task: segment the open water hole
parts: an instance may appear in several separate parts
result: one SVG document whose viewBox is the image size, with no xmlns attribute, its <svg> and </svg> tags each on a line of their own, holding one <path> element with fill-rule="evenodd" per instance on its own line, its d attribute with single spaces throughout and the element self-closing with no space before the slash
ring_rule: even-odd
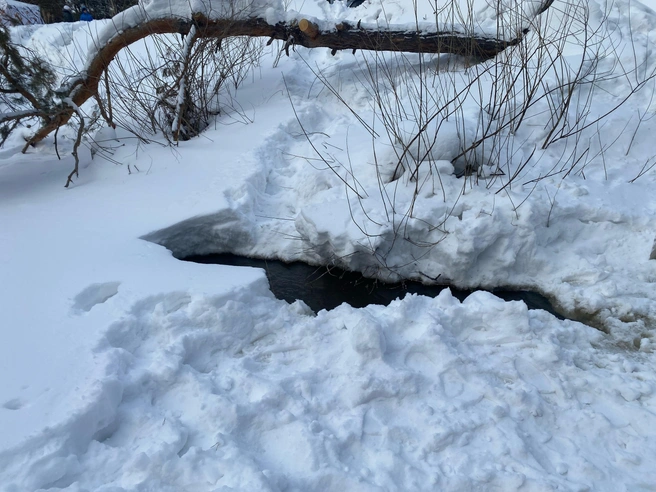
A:
<svg viewBox="0 0 656 492">
<path fill-rule="evenodd" d="M 254 259 L 225 253 L 186 257 L 182 260 L 205 264 L 218 264 L 234 266 L 244 266 L 261 268 L 265 270 L 272 291 L 276 298 L 292 303 L 298 299 L 303 300 L 315 313 L 323 309 L 330 310 L 344 303 L 358 308 L 373 304 L 387 305 L 397 298 L 402 298 L 409 293 L 435 297 L 445 288 L 450 288 L 453 295 L 461 301 L 477 290 L 483 289 L 468 290 L 458 289 L 444 285 L 427 285 L 414 281 L 406 281 L 398 283 L 387 283 L 363 277 L 360 273 L 346 271 L 334 268 L 312 266 L 301 262 L 286 263 L 276 260 Z M 547 298 L 536 292 L 520 290 L 494 289 L 489 292 L 507 301 L 516 300 L 524 301 L 529 309 L 542 309 L 561 319 L 566 319 L 558 313 Z"/>
</svg>

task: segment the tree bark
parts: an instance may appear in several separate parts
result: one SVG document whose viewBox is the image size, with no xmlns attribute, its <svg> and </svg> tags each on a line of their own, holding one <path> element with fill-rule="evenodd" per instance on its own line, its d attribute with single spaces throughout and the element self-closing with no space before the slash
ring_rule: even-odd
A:
<svg viewBox="0 0 656 492">
<path fill-rule="evenodd" d="M 236 36 L 268 37 L 270 41 L 277 40 L 285 41 L 287 50 L 290 46 L 302 46 L 308 48 L 326 47 L 332 50 L 333 54 L 338 50 L 365 50 L 422 53 L 448 53 L 475 57 L 480 60 L 493 58 L 508 47 L 521 43 L 521 37 L 506 41 L 494 38 L 477 37 L 458 32 L 422 32 L 392 27 L 386 31 L 369 26 L 365 27 L 343 23 L 336 24 L 333 29 L 321 30 L 312 22 L 302 18 L 299 22 L 270 24 L 262 18 L 239 19 L 210 19 L 201 14 L 196 14 L 189 20 L 167 18 L 148 20 L 134 27 L 123 30 L 102 47 L 88 63 L 84 76 L 73 81 L 67 90 L 72 100 L 78 107 L 96 94 L 103 73 L 120 50 L 143 38 L 155 34 L 188 33 L 195 24 L 198 38 L 222 38 Z M 29 144 L 35 145 L 57 128 L 67 123 L 74 112 L 71 108 L 65 107 L 30 139 Z"/>
</svg>

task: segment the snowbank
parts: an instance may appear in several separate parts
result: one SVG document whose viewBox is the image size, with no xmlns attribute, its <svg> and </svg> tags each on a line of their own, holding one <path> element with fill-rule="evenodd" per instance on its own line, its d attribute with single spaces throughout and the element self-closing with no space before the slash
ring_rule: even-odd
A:
<svg viewBox="0 0 656 492">
<path fill-rule="evenodd" d="M 645 409 L 653 407 L 654 376 L 649 359 L 608 353 L 599 331 L 573 323 L 560 323 L 544 312 L 529 312 L 522 303 L 505 303 L 486 293 L 474 294 L 462 304 L 445 291 L 436 299 L 411 296 L 386 308 L 373 306 L 358 311 L 345 306 L 314 316 L 300 302 L 291 305 L 243 291 L 227 296 L 198 296 L 183 291 L 139 300 L 120 320 L 110 325 L 93 350 L 97 365 L 105 366 L 104 375 L 90 393 L 95 403 L 70 414 L 69 420 L 2 456 L 4 485 L 25 490 L 59 487 L 69 490 L 203 490 L 490 490 L 635 490 L 656 481 L 653 464 L 656 416 Z"/>
</svg>

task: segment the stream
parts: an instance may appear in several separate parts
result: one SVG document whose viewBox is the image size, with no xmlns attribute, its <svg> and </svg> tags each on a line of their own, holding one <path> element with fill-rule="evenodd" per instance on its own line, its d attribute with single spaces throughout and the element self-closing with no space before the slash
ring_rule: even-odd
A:
<svg viewBox="0 0 656 492">
<path fill-rule="evenodd" d="M 427 285 L 414 281 L 405 281 L 398 283 L 385 283 L 378 280 L 363 277 L 360 273 L 341 270 L 337 268 L 317 267 L 300 262 L 286 263 L 276 260 L 254 259 L 225 253 L 186 257 L 182 260 L 205 264 L 217 264 L 261 268 L 265 270 L 272 291 L 276 298 L 292 303 L 298 299 L 302 300 L 315 312 L 325 309 L 330 310 L 344 303 L 356 308 L 364 307 L 370 304 L 378 304 L 387 305 L 397 298 L 402 298 L 408 293 L 434 297 L 446 288 L 450 288 L 453 295 L 461 301 L 477 290 L 483 289 L 464 290 L 442 285 Z M 565 318 L 558 313 L 547 298 L 538 293 L 524 290 L 492 289 L 491 293 L 507 301 L 521 300 L 525 302 L 529 309 L 541 309 L 547 311 L 561 320 Z"/>
</svg>

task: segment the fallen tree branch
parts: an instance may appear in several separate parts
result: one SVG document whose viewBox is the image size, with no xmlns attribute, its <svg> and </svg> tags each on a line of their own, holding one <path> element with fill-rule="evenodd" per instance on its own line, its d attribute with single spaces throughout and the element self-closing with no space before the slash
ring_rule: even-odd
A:
<svg viewBox="0 0 656 492">
<path fill-rule="evenodd" d="M 167 18 L 147 20 L 134 27 L 118 30 L 116 35 L 105 45 L 100 48 L 89 62 L 83 76 L 73 81 L 66 90 L 68 97 L 78 107 L 96 94 L 103 73 L 120 50 L 148 36 L 156 34 L 187 34 L 195 26 L 197 38 L 221 38 L 235 36 L 268 37 L 270 42 L 275 39 L 285 41 L 287 49 L 291 45 L 312 48 L 326 47 L 334 53 L 339 50 L 365 50 L 422 53 L 447 53 L 475 57 L 481 60 L 491 59 L 507 48 L 521 42 L 521 36 L 509 41 L 492 38 L 480 37 L 458 32 L 423 32 L 391 27 L 382 31 L 376 26 L 351 25 L 344 22 L 336 24 L 333 28 L 320 30 L 318 25 L 303 18 L 299 22 L 270 24 L 264 19 L 258 18 L 236 19 L 210 19 L 202 14 L 194 14 L 191 19 Z M 70 106 L 44 124 L 29 141 L 28 145 L 35 145 L 56 129 L 68 122 L 74 111 Z"/>
</svg>

